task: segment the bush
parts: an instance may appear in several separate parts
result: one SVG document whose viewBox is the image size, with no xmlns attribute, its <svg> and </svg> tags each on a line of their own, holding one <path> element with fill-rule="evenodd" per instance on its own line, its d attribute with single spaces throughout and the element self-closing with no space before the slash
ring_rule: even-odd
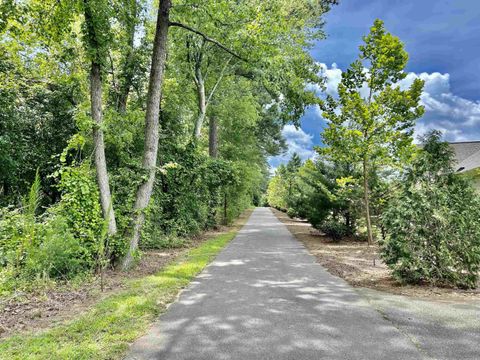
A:
<svg viewBox="0 0 480 360">
<path fill-rule="evenodd" d="M 95 175 L 88 162 L 81 164 L 82 165 L 65 167 L 61 171 L 61 178 L 59 188 L 62 192 L 62 199 L 51 211 L 65 219 L 72 233 L 81 243 L 85 250 L 85 257 L 93 264 L 96 258 L 100 244 L 98 240 L 100 238 L 104 223 L 100 205 L 98 187 L 95 180 Z"/>
<path fill-rule="evenodd" d="M 34 278 L 40 276 L 47 278 L 66 279 L 71 279 L 80 273 L 90 269 L 90 267 L 85 255 L 86 249 L 83 248 L 78 240 L 73 235 L 69 229 L 66 220 L 60 216 L 56 216 L 51 219 L 41 227 L 39 237 L 41 240 L 40 244 L 30 250 L 23 272 L 29 278 Z"/>
<path fill-rule="evenodd" d="M 334 241 L 338 241 L 349 234 L 350 233 L 349 229 L 345 224 L 333 219 L 329 219 L 331 220 L 326 220 L 319 225 L 319 229 L 332 239 Z"/>
<path fill-rule="evenodd" d="M 268 201 L 267 195 L 265 194 L 264 193 L 261 197 L 260 201 L 260 205 L 259 206 L 265 207 L 269 207 L 270 205 Z"/>
<path fill-rule="evenodd" d="M 288 208 L 287 211 L 287 215 L 291 218 L 295 218 L 299 216 L 297 211 L 293 208 Z"/>
<path fill-rule="evenodd" d="M 425 139 L 423 149 L 408 172 L 400 190 L 389 202 L 383 216 L 383 225 L 388 236 L 382 244 L 382 256 L 387 264 L 393 271 L 394 276 L 403 282 L 412 283 L 427 282 L 434 285 L 447 286 L 456 286 L 462 288 L 476 288 L 480 266 L 480 199 L 466 179 L 453 172 L 452 165 L 453 155 L 447 143 L 440 142 L 440 135 L 434 131 Z"/>
<path fill-rule="evenodd" d="M 68 176 L 61 181 L 68 179 L 67 185 L 61 190 L 72 190 L 65 193 L 63 200 L 41 216 L 37 215 L 41 197 L 40 188 L 40 182 L 38 174 L 29 194 L 24 200 L 21 209 L 3 208 L 0 212 L 0 290 L 8 292 L 16 288 L 28 286 L 36 280 L 57 279 L 71 279 L 80 273 L 90 271 L 97 265 L 98 255 L 100 247 L 102 219 L 97 217 L 94 197 L 90 191 L 91 187 L 85 186 L 90 181 L 79 168 L 68 170 Z"/>
<path fill-rule="evenodd" d="M 79 239 L 75 238 L 69 227 L 66 219 L 57 214 L 51 214 L 42 221 L 38 220 L 32 224 L 26 215 L 16 210 L 7 212 L 3 210 L 0 226 L 0 292 L 9 292 L 19 287 L 21 288 L 28 287 L 37 280 L 60 279 L 71 279 L 81 273 L 89 271 L 93 268 L 94 263 L 90 259 L 91 255 L 87 249 L 83 247 Z"/>
<path fill-rule="evenodd" d="M 20 247 L 25 243 L 25 227 L 26 217 L 17 209 L 13 209 L 5 208 L 0 210 L 0 267 L 4 267 L 13 266 L 20 262 L 23 257 L 22 251 Z"/>
</svg>

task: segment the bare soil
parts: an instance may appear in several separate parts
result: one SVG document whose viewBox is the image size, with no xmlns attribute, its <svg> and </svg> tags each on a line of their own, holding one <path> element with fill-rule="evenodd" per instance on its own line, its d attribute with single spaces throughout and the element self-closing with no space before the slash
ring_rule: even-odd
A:
<svg viewBox="0 0 480 360">
<path fill-rule="evenodd" d="M 111 268 L 104 273 L 104 288 L 101 292 L 101 285 L 100 276 L 95 276 L 79 284 L 65 283 L 56 283 L 41 289 L 37 289 L 32 292 L 18 292 L 7 297 L 0 298 L 0 338 L 9 336 L 15 333 L 48 328 L 65 321 L 76 317 L 80 314 L 87 311 L 94 305 L 103 299 L 125 288 L 127 281 L 144 277 L 156 273 L 168 264 L 186 254 L 188 250 L 197 246 L 208 239 L 242 226 L 250 215 L 252 211 L 247 211 L 231 226 L 221 226 L 214 230 L 208 231 L 190 239 L 185 247 L 177 249 L 166 249 L 145 251 L 136 267 L 127 272 L 117 271 Z"/>
<path fill-rule="evenodd" d="M 368 246 L 366 242 L 353 239 L 346 239 L 336 242 L 312 227 L 307 221 L 298 219 L 291 219 L 284 213 L 275 209 L 271 209 L 279 220 L 286 225 L 289 231 L 316 257 L 318 262 L 332 274 L 342 278 L 354 287 L 365 287 L 400 295 L 439 301 L 480 301 L 480 290 L 464 290 L 449 288 L 434 287 L 427 285 L 408 285 L 402 284 L 393 278 L 389 269 L 382 261 L 379 256 L 379 250 L 377 245 Z"/>
</svg>

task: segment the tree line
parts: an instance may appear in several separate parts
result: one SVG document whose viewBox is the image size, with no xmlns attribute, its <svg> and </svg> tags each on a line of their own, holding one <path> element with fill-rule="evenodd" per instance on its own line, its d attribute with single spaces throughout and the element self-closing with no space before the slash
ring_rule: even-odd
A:
<svg viewBox="0 0 480 360">
<path fill-rule="evenodd" d="M 232 220 L 251 204 L 258 203 L 267 183 L 267 158 L 286 149 L 281 130 L 286 123 L 298 123 L 305 107 L 319 101 L 306 84 L 321 83 L 318 66 L 307 52 L 313 42 L 323 37 L 323 16 L 335 2 L 330 0 L 308 1 L 183 1 L 161 0 L 157 6 L 146 0 L 8 0 L 2 2 L 0 14 L 0 190 L 0 290 L 8 292 L 37 280 L 56 278 L 65 279 L 114 265 L 127 270 L 132 265 L 140 249 L 179 245 L 184 237 Z"/>
<path fill-rule="evenodd" d="M 386 31 L 382 21 L 376 20 L 359 48 L 359 57 L 342 75 L 337 97 L 327 96 L 318 103 L 327 125 L 321 136 L 324 146 L 316 148 L 317 156 L 304 162 L 295 153 L 286 165 L 279 166 L 268 185 L 266 203 L 286 212 L 292 217 L 306 218 L 314 226 L 336 241 L 346 237 L 365 239 L 371 246 L 377 239 L 383 259 L 399 280 L 406 282 L 474 288 L 478 285 L 480 266 L 480 198 L 466 177 L 458 175 L 454 170 L 454 154 L 448 143 L 442 141 L 440 132 L 434 130 L 423 137 L 418 147 L 413 142 L 414 124 L 425 113 L 420 101 L 424 81 L 417 79 L 407 88 L 400 86 L 398 82 L 405 78 L 408 56 L 401 41 Z"/>
</svg>

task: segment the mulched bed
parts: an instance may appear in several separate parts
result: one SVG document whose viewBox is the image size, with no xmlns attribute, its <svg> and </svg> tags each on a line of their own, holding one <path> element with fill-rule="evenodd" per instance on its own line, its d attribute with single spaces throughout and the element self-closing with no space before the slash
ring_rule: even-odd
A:
<svg viewBox="0 0 480 360">
<path fill-rule="evenodd" d="M 400 283 L 393 278 L 390 271 L 380 258 L 377 245 L 369 246 L 364 242 L 353 239 L 345 239 L 336 243 L 315 229 L 307 222 L 303 220 L 290 218 L 284 213 L 272 208 L 272 210 L 279 220 L 286 225 L 290 232 L 316 257 L 318 262 L 331 273 L 342 278 L 352 285 L 358 287 L 365 287 L 388 292 L 390 293 L 431 300 L 448 301 L 480 301 L 480 289 L 466 291 L 458 289 L 434 287 L 427 285 L 405 285 Z"/>
</svg>

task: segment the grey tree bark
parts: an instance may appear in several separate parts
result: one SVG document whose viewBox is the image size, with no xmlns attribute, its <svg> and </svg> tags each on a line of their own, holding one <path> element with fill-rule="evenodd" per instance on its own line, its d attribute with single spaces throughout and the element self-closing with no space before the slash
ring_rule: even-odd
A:
<svg viewBox="0 0 480 360">
<path fill-rule="evenodd" d="M 112 235 L 116 234 L 117 230 L 115 215 L 113 210 L 113 206 L 109 183 L 106 161 L 104 139 L 102 127 L 103 118 L 102 109 L 102 85 L 100 65 L 92 61 L 90 80 L 91 86 L 90 90 L 91 100 L 91 112 L 95 125 L 93 130 L 93 134 L 95 150 L 95 163 L 97 179 L 100 195 L 101 205 L 104 218 L 108 221 L 108 234 Z"/>
<path fill-rule="evenodd" d="M 198 61 L 195 65 L 194 77 L 194 81 L 197 88 L 197 92 L 199 108 L 199 114 L 196 120 L 195 125 L 194 136 L 197 140 L 201 136 L 201 132 L 204 121 L 206 116 L 206 112 L 209 105 L 218 87 L 225 75 L 226 70 L 233 57 L 232 54 L 225 63 L 213 87 L 206 98 L 205 83 L 201 70 L 201 62 L 202 56 L 197 57 Z"/>
<path fill-rule="evenodd" d="M 197 93 L 199 110 L 199 114 L 195 123 L 194 136 L 195 138 L 199 138 L 201 135 L 201 131 L 206 114 L 207 107 L 208 105 L 207 100 L 205 94 L 205 85 L 204 81 L 200 67 L 200 64 L 195 64 L 195 82 L 197 89 Z"/>
<path fill-rule="evenodd" d="M 133 218 L 133 227 L 128 251 L 122 262 L 122 268 L 126 269 L 130 267 L 133 261 L 133 256 L 138 247 L 142 227 L 145 220 L 145 215 L 144 211 L 149 203 L 151 196 L 155 179 L 159 134 L 159 119 L 160 105 L 166 58 L 169 23 L 169 13 L 171 6 L 171 0 L 160 0 L 158 9 L 156 29 L 154 42 L 147 100 L 145 127 L 144 154 L 142 162 L 142 166 L 148 179 L 142 182 L 137 190 Z"/>
<path fill-rule="evenodd" d="M 96 173 L 100 196 L 100 200 L 104 219 L 108 221 L 108 235 L 114 235 L 117 231 L 116 222 L 110 188 L 106 162 L 104 138 L 102 127 L 103 120 L 102 101 L 102 88 L 101 65 L 98 59 L 93 59 L 91 63 L 90 76 L 90 86 L 91 116 L 95 123 L 93 130 L 94 153 Z M 85 1 L 85 21 L 88 33 L 90 45 L 95 51 L 99 52 L 96 31 L 90 2 Z"/>
</svg>

